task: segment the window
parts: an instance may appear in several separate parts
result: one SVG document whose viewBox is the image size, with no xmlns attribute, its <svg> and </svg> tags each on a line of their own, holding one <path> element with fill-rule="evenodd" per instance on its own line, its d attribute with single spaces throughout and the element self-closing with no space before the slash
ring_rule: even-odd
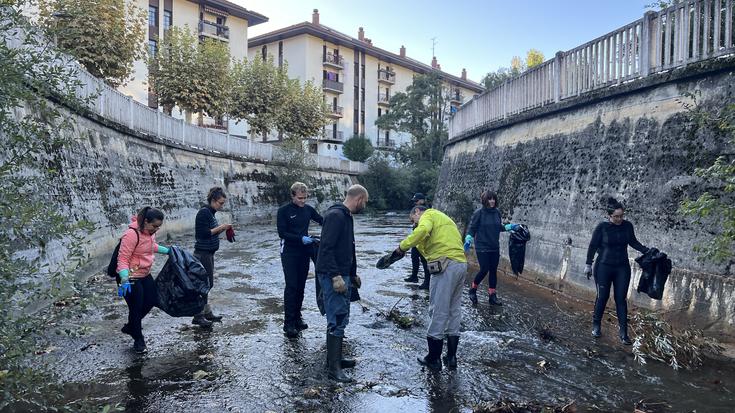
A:
<svg viewBox="0 0 735 413">
<path fill-rule="evenodd" d="M 172 25 L 172 11 L 168 10 L 164 10 L 163 19 L 163 26 L 164 30 L 165 30 L 169 29 Z"/>
<path fill-rule="evenodd" d="M 155 57 L 157 53 L 157 42 L 158 41 L 150 39 L 152 40 L 149 40 L 148 47 L 149 56 L 151 57 Z"/>
<path fill-rule="evenodd" d="M 262 58 L 264 61 L 267 60 L 267 46 L 265 45 L 263 45 L 261 51 Z"/>
<path fill-rule="evenodd" d="M 283 66 L 283 42 L 281 41 L 279 41 L 278 46 L 278 64 L 279 68 L 282 68 Z"/>
<path fill-rule="evenodd" d="M 149 26 L 157 27 L 158 25 L 158 8 L 154 6 L 149 6 L 149 10 L 148 17 Z"/>
<path fill-rule="evenodd" d="M 378 118 L 382 116 L 382 109 L 380 108 L 378 108 Z"/>
</svg>

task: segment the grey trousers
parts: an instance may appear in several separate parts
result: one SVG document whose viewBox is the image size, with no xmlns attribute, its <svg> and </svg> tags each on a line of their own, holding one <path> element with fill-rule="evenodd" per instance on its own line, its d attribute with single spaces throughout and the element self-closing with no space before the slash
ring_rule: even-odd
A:
<svg viewBox="0 0 735 413">
<path fill-rule="evenodd" d="M 460 336 L 461 314 L 461 301 L 467 267 L 466 263 L 449 260 L 446 268 L 443 272 L 432 274 L 430 283 L 429 294 L 430 299 L 429 312 L 431 319 L 426 336 L 441 340 L 448 336 Z"/>
</svg>

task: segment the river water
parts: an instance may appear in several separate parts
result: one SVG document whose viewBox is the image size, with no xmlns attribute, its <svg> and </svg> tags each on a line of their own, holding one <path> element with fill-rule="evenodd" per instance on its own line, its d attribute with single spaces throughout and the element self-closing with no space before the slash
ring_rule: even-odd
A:
<svg viewBox="0 0 735 413">
<path fill-rule="evenodd" d="M 710 361 L 697 371 L 677 371 L 653 361 L 643 366 L 634 361 L 630 348 L 619 345 L 607 324 L 606 339 L 595 342 L 589 338 L 589 309 L 582 310 L 568 299 L 501 277 L 498 292 L 505 305 L 501 308 L 487 306 L 485 293 L 478 308 L 473 308 L 465 294 L 458 370 L 433 373 L 422 369 L 415 357 L 426 352 L 425 330 L 428 317 L 428 294 L 403 281 L 410 271 L 410 258 L 398 262 L 388 270 L 378 270 L 373 266 L 381 255 L 393 249 L 409 230 L 407 215 L 356 216 L 356 237 L 359 274 L 363 280 L 361 305 L 354 302 L 345 341 L 346 352 L 358 360 L 357 367 L 349 371 L 356 383 L 342 385 L 327 380 L 325 370 L 325 321 L 315 305 L 313 277 L 308 280 L 303 314 L 309 328 L 293 341 L 282 336 L 282 308 L 283 281 L 275 225 L 240 225 L 236 243 L 224 242 L 216 257 L 216 282 L 209 299 L 225 319 L 210 330 L 193 327 L 188 318 L 172 318 L 156 308 L 143 322 L 149 352 L 138 356 L 131 351 L 132 339 L 119 332 L 128 312 L 123 300 L 116 298 L 115 287 L 102 273 L 91 276 L 86 293 L 96 302 L 87 312 L 65 317 L 57 327 L 87 330 L 81 337 L 54 336 L 53 350 L 48 356 L 66 385 L 69 398 L 89 397 L 101 404 L 119 404 L 130 412 L 252 412 L 275 411 L 392 412 L 469 412 L 476 403 L 501 399 L 566 404 L 573 402 L 578 411 L 631 411 L 637 401 L 659 402 L 660 411 L 735 412 L 735 365 L 729 361 Z M 395 308 L 417 318 L 417 326 L 403 330 L 383 316 L 400 300 Z M 181 237 L 166 241 L 191 249 L 193 239 Z M 165 257 L 159 256 L 155 269 L 161 268 Z"/>
</svg>

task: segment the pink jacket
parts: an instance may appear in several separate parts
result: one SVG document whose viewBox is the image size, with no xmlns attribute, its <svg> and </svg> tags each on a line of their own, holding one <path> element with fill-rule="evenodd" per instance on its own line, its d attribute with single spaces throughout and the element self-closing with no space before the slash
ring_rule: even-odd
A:
<svg viewBox="0 0 735 413">
<path fill-rule="evenodd" d="M 137 217 L 134 216 L 129 227 L 123 235 L 118 257 L 117 270 L 118 274 L 122 269 L 130 269 L 129 278 L 143 278 L 149 274 L 154 260 L 154 255 L 158 249 L 158 245 L 155 239 L 155 234 L 152 235 L 144 231 L 138 231 L 139 235 L 139 242 L 135 232 L 138 230 Z"/>
</svg>

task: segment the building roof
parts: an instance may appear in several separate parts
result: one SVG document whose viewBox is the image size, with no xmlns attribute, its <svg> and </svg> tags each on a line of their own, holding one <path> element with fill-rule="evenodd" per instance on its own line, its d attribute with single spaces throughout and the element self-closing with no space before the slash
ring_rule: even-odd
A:
<svg viewBox="0 0 735 413">
<path fill-rule="evenodd" d="M 390 52 L 374 46 L 368 42 L 357 39 L 323 25 L 305 21 L 300 23 L 257 36 L 249 39 L 247 47 L 251 48 L 305 34 L 313 35 L 338 45 L 342 45 L 363 51 L 367 54 L 376 57 L 385 62 L 399 65 L 420 73 L 428 73 L 434 71 L 438 71 L 444 79 L 451 83 L 480 93 L 484 91 L 484 87 L 478 83 L 441 71 L 419 61 Z"/>
<path fill-rule="evenodd" d="M 248 10 L 245 8 L 229 1 L 225 0 L 189 0 L 204 5 L 211 5 L 211 6 L 226 12 L 231 15 L 237 17 L 242 18 L 248 21 L 248 27 L 267 22 L 269 18 L 261 14 Z"/>
</svg>

